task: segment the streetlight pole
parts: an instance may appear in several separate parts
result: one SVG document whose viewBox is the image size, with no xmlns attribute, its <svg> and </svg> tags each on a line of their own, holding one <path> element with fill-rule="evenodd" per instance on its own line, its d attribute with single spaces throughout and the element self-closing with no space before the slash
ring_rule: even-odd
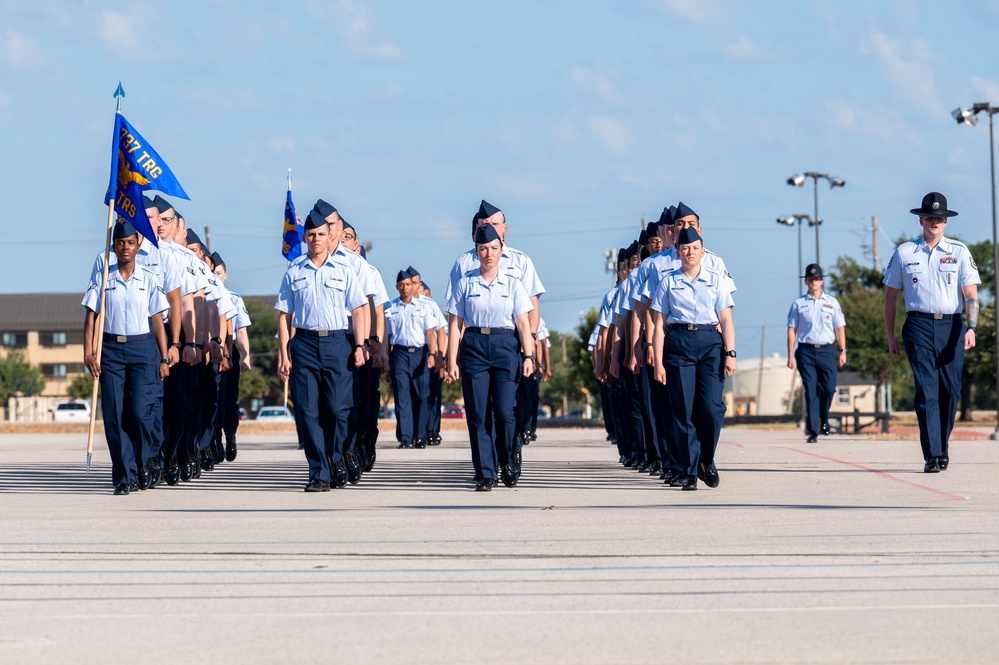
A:
<svg viewBox="0 0 999 665">
<path fill-rule="evenodd" d="M 959 108 L 951 113 L 959 124 L 977 125 L 977 113 L 986 112 L 989 118 L 991 192 L 993 245 L 993 307 L 999 312 L 999 228 L 997 228 L 997 212 L 994 147 L 993 116 L 999 112 L 999 107 L 994 107 L 987 102 L 974 104 L 970 111 Z M 996 315 L 996 348 L 994 352 L 996 356 L 996 392 L 997 420 L 996 427 L 990 437 L 994 440 L 999 440 L 999 315 Z"/>
<path fill-rule="evenodd" d="M 792 226 L 797 225 L 798 229 L 798 272 L 797 279 L 803 278 L 802 243 L 802 222 L 807 221 L 810 226 L 817 226 L 814 222 L 812 217 L 802 214 L 796 214 L 776 219 L 777 223 L 788 226 Z"/>
<path fill-rule="evenodd" d="M 806 178 L 813 178 L 814 217 L 810 221 L 809 225 L 815 227 L 816 254 L 816 263 L 821 265 L 820 252 L 819 227 L 822 221 L 819 215 L 818 202 L 817 183 L 819 179 L 823 179 L 829 182 L 830 189 L 845 186 L 845 181 L 841 178 L 824 173 L 812 172 L 806 172 L 803 174 L 796 174 L 787 179 L 786 183 L 791 186 L 803 187 Z"/>
</svg>

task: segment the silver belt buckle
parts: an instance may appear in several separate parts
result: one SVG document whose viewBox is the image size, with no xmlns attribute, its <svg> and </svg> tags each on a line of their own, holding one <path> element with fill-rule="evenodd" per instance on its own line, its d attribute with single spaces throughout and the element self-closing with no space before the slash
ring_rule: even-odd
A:
<svg viewBox="0 0 999 665">
<path fill-rule="evenodd" d="M 685 328 L 689 331 L 697 331 L 698 327 L 697 328 L 697 324 L 687 324 L 687 328 Z"/>
<path fill-rule="evenodd" d="M 824 346 L 820 344 L 815 344 L 812 346 L 816 349 L 822 348 Z"/>
<path fill-rule="evenodd" d="M 410 353 L 414 353 L 416 350 L 416 348 L 412 347 L 407 347 L 407 352 Z"/>
<path fill-rule="evenodd" d="M 317 336 L 320 337 L 326 337 L 329 335 L 329 331 L 323 330 L 318 330 L 317 332 Z"/>
<path fill-rule="evenodd" d="M 482 334 L 487 335 L 491 334 L 491 329 L 489 328 L 480 327 L 480 328 L 479 332 Z"/>
<path fill-rule="evenodd" d="M 933 315 L 933 319 L 936 320 L 942 320 L 944 315 L 941 313 L 934 313 Z"/>
<path fill-rule="evenodd" d="M 119 335 L 115 337 L 115 341 L 118 343 L 122 343 L 123 344 L 127 342 L 127 336 L 121 335 Z"/>
</svg>

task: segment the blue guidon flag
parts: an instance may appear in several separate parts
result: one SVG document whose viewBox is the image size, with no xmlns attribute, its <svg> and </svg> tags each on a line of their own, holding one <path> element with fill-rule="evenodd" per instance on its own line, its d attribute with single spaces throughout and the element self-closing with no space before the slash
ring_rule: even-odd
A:
<svg viewBox="0 0 999 665">
<path fill-rule="evenodd" d="M 290 185 L 286 197 L 282 238 L 282 254 L 287 261 L 292 261 L 301 255 L 301 245 L 303 233 L 303 226 L 299 223 L 293 200 Z"/>
<path fill-rule="evenodd" d="M 113 199 L 114 209 L 118 214 L 130 221 L 140 234 L 158 246 L 157 235 L 150 226 L 142 201 L 143 191 L 155 190 L 171 196 L 189 200 L 188 196 L 165 162 L 137 131 L 130 124 L 119 110 L 116 115 L 112 150 L 110 184 L 105 199 L 106 206 Z"/>
</svg>

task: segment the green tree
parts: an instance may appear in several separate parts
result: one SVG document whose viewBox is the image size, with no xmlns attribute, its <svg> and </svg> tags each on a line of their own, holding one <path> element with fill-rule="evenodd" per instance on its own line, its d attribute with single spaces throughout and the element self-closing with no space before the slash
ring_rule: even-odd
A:
<svg viewBox="0 0 999 665">
<path fill-rule="evenodd" d="M 244 302 L 252 322 L 248 332 L 252 369 L 250 374 L 240 378 L 241 400 L 255 398 L 264 400 L 268 403 L 280 404 L 283 397 L 283 383 L 277 375 L 277 311 L 262 298 L 245 297 Z M 256 377 L 251 373 L 256 369 Z M 243 383 L 248 380 L 249 386 Z"/>
<path fill-rule="evenodd" d="M 72 398 L 83 400 L 91 398 L 93 393 L 94 378 L 87 372 L 74 376 L 67 389 L 67 395 Z"/>
<path fill-rule="evenodd" d="M 12 396 L 32 396 L 40 394 L 44 388 L 45 382 L 39 367 L 28 364 L 22 351 L 18 349 L 11 349 L 4 358 L 0 360 L 0 402 L 5 402 Z"/>
<path fill-rule="evenodd" d="M 564 415 L 565 407 L 570 398 L 578 399 L 581 385 L 577 379 L 574 363 L 574 353 L 578 347 L 578 341 L 573 337 L 552 329 L 549 338 L 551 345 L 549 352 L 552 376 L 541 384 L 540 390 L 539 403 L 548 407 L 553 415 Z"/>
</svg>

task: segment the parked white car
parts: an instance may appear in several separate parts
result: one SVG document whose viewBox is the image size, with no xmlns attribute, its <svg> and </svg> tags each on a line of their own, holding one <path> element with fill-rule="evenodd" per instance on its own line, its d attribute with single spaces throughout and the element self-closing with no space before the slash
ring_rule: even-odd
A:
<svg viewBox="0 0 999 665">
<path fill-rule="evenodd" d="M 71 399 L 57 402 L 50 411 L 51 417 L 53 422 L 89 422 L 91 415 L 91 409 L 87 402 L 80 400 Z"/>
<path fill-rule="evenodd" d="M 254 420 L 266 422 L 283 422 L 294 423 L 295 421 L 292 413 L 287 407 L 279 406 L 264 406 L 259 409 Z"/>
</svg>

